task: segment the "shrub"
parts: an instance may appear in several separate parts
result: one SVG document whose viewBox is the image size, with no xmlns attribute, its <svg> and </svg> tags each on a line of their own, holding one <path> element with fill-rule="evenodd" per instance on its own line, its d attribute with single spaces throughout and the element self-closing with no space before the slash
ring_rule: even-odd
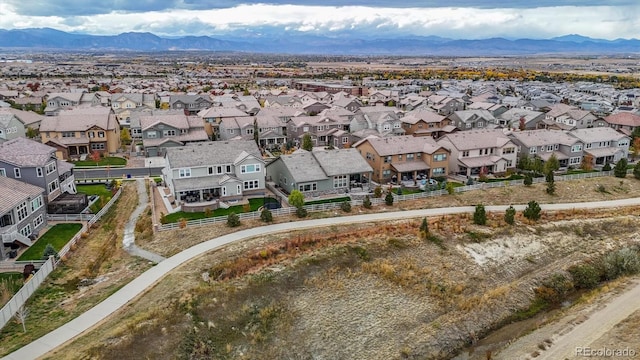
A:
<svg viewBox="0 0 640 360">
<path fill-rule="evenodd" d="M 160 217 L 160 222 L 161 224 L 165 224 L 167 223 L 166 214 L 163 212 L 161 212 Z"/>
<path fill-rule="evenodd" d="M 547 194 L 551 195 L 555 194 L 555 182 L 554 175 L 552 171 L 548 171 L 546 175 L 546 181 L 547 185 L 546 190 Z"/>
<path fill-rule="evenodd" d="M 385 204 L 389 206 L 393 205 L 394 200 L 393 196 L 391 192 L 388 192 L 386 196 L 385 197 Z"/>
<path fill-rule="evenodd" d="M 620 178 L 625 178 L 627 173 L 627 169 L 628 163 L 626 159 L 622 157 L 616 164 L 613 171 L 614 171 L 614 176 Z"/>
<path fill-rule="evenodd" d="M 292 190 L 288 198 L 288 200 L 289 204 L 297 208 L 304 206 L 304 195 L 298 190 Z"/>
<path fill-rule="evenodd" d="M 381 186 L 377 186 L 374 190 L 374 197 L 378 198 L 382 197 L 382 188 Z"/>
<path fill-rule="evenodd" d="M 603 259 L 602 269 L 605 280 L 611 280 L 623 275 L 630 275 L 637 274 L 640 270 L 640 260 L 638 254 L 635 250 L 628 248 L 624 248 L 607 254 Z"/>
<path fill-rule="evenodd" d="M 534 291 L 538 298 L 550 304 L 557 304 L 563 301 L 566 297 L 573 289 L 573 283 L 564 274 L 557 273 L 543 281 L 541 286 L 537 287 Z"/>
<path fill-rule="evenodd" d="M 363 207 L 367 209 L 371 209 L 372 208 L 372 204 L 370 199 L 368 195 L 366 195 L 363 201 Z"/>
<path fill-rule="evenodd" d="M 579 265 L 575 265 L 569 268 L 568 271 L 571 275 L 573 279 L 574 286 L 578 289 L 590 289 L 595 288 L 598 284 L 600 280 L 601 275 L 597 268 L 590 264 L 581 264 Z"/>
<path fill-rule="evenodd" d="M 426 217 L 425 218 L 424 217 L 420 226 L 420 237 L 423 239 L 427 239 L 428 236 L 430 232 L 429 231 L 428 221 Z"/>
<path fill-rule="evenodd" d="M 296 210 L 296 214 L 299 218 L 303 218 L 307 216 L 308 214 L 307 210 L 303 207 L 298 207 Z"/>
<path fill-rule="evenodd" d="M 469 186 L 474 184 L 473 178 L 469 177 L 466 183 L 466 185 L 468 185 Z"/>
<path fill-rule="evenodd" d="M 524 178 L 523 182 L 525 186 L 531 186 L 533 183 L 533 177 L 531 173 L 527 172 L 524 177 Z"/>
<path fill-rule="evenodd" d="M 237 227 L 241 225 L 240 219 L 238 215 L 234 212 L 231 212 L 227 217 L 227 226 L 232 227 Z"/>
<path fill-rule="evenodd" d="M 351 203 L 349 201 L 345 201 L 340 204 L 340 206 L 341 210 L 348 213 L 349 212 L 351 212 Z"/>
<path fill-rule="evenodd" d="M 185 218 L 180 218 L 178 222 L 178 225 L 180 229 L 183 229 L 187 227 L 187 219 Z"/>
<path fill-rule="evenodd" d="M 602 171 L 610 171 L 612 170 L 611 166 L 609 162 L 605 162 L 607 163 L 603 166 Z"/>
<path fill-rule="evenodd" d="M 487 218 L 486 213 L 485 207 L 483 205 L 479 204 L 475 206 L 475 211 L 473 216 L 473 220 L 474 224 L 481 225 L 486 225 Z"/>
<path fill-rule="evenodd" d="M 510 207 L 506 209 L 504 219 L 507 224 L 512 225 L 515 223 L 515 217 L 516 211 L 514 207 L 512 206 L 508 206 Z"/>
<path fill-rule="evenodd" d="M 454 184 L 449 182 L 449 183 L 446 184 L 446 189 L 449 195 L 454 194 L 455 190 Z"/>
<path fill-rule="evenodd" d="M 265 208 L 261 211 L 260 218 L 260 219 L 264 222 L 268 223 L 273 221 L 273 217 L 272 213 L 269 209 Z"/>
<path fill-rule="evenodd" d="M 54 256 L 55 259 L 58 259 L 59 257 L 58 253 L 53 246 L 49 243 L 48 243 L 45 248 L 43 252 L 42 258 L 43 260 L 47 260 L 50 256 Z"/>
<path fill-rule="evenodd" d="M 541 209 L 539 205 L 536 201 L 532 200 L 533 201 L 529 201 L 528 205 L 525 209 L 523 213 L 523 214 L 527 219 L 535 221 L 539 220 L 539 219 L 541 215 Z"/>
<path fill-rule="evenodd" d="M 206 208 L 204 211 L 204 216 L 207 218 L 211 217 L 212 213 L 212 210 L 210 208 Z"/>
<path fill-rule="evenodd" d="M 634 166 L 633 171 L 633 175 L 636 179 L 640 179 L 640 162 L 639 162 Z"/>
</svg>

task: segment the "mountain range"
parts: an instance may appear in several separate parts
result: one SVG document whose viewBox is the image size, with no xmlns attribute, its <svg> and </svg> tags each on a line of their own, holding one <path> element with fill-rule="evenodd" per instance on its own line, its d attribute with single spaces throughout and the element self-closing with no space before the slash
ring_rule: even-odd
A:
<svg viewBox="0 0 640 360">
<path fill-rule="evenodd" d="M 29 29 L 0 30 L 0 48 L 26 48 L 34 50 L 80 50 L 103 51 L 108 50 L 153 52 L 186 50 L 193 51 L 233 51 L 257 53 L 344 55 L 468 56 L 496 56 L 549 54 L 578 55 L 628 55 L 640 53 L 640 39 L 620 39 L 612 40 L 594 39 L 574 34 L 548 39 L 516 39 L 494 38 L 475 40 L 452 39 L 434 36 L 409 36 L 393 38 L 368 38 L 358 35 L 341 34 L 335 37 L 310 35 L 301 32 L 233 34 L 218 37 L 202 36 L 162 37 L 146 32 L 131 32 L 105 36 L 69 33 L 49 28 L 33 28 Z"/>
</svg>

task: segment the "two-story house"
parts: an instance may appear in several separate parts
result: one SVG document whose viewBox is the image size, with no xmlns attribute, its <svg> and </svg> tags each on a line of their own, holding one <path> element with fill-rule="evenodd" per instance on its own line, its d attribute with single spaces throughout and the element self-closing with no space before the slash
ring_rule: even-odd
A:
<svg viewBox="0 0 640 360">
<path fill-rule="evenodd" d="M 449 115 L 448 118 L 457 129 L 465 131 L 468 130 L 490 128 L 495 127 L 496 123 L 496 120 L 492 113 L 484 109 L 477 109 L 473 110 L 466 110 L 456 111 Z"/>
<path fill-rule="evenodd" d="M 368 189 L 370 182 L 364 180 L 371 178 L 372 168 L 360 155 L 358 151 L 354 149 L 317 150 L 311 152 L 300 149 L 291 154 L 280 156 L 267 165 L 267 179 L 278 185 L 287 193 L 296 190 L 301 191 L 307 198 L 325 195 L 348 193 L 354 186 L 363 189 Z"/>
<path fill-rule="evenodd" d="M 452 114 L 457 111 L 461 111 L 465 109 L 465 104 L 463 100 L 449 97 L 442 95 L 432 95 L 427 98 L 427 102 L 428 106 L 441 115 L 448 116 Z"/>
<path fill-rule="evenodd" d="M 548 128 L 554 128 L 564 130 L 591 128 L 595 126 L 595 122 L 599 118 L 589 111 L 579 109 L 576 107 L 560 103 L 556 104 L 553 104 L 550 109 L 545 115 L 545 122 Z"/>
<path fill-rule="evenodd" d="M 93 107 L 61 111 L 58 115 L 43 118 L 40 128 L 40 134 L 42 143 L 55 147 L 57 151 L 58 158 L 67 160 L 76 159 L 96 151 L 102 154 L 115 154 L 120 147 L 120 127 L 112 110 L 106 107 Z"/>
<path fill-rule="evenodd" d="M 174 147 L 180 147 L 187 143 L 208 141 L 209 137 L 204 129 L 204 124 L 201 118 L 194 116 L 190 116 L 183 114 L 175 114 L 175 112 L 161 112 L 157 111 L 150 115 L 145 115 L 140 117 L 142 140 L 145 153 L 147 157 L 163 156 L 167 148 Z"/>
<path fill-rule="evenodd" d="M 25 138 L 17 138 L 0 144 L 0 175 L 16 179 L 44 189 L 45 201 L 47 203 L 51 202 L 63 193 L 76 194 L 72 165 L 56 158 L 56 148 Z"/>
<path fill-rule="evenodd" d="M 631 138 L 609 127 L 600 127 L 596 128 L 576 129 L 569 132 L 570 135 L 575 137 L 584 143 L 584 153 L 590 155 L 592 159 L 592 165 L 599 166 L 603 166 L 607 163 L 615 164 L 621 159 L 627 159 L 629 154 L 629 150 Z"/>
<path fill-rule="evenodd" d="M 0 256 L 1 260 L 7 259 L 12 249 L 18 249 L 21 245 L 28 246 L 32 245 L 31 239 L 38 233 L 45 228 L 47 223 L 45 207 L 44 190 L 40 187 L 36 186 L 0 175 L 0 217 L 0 236 L 2 239 L 2 246 L 0 246 Z"/>
<path fill-rule="evenodd" d="M 252 118 L 249 114 L 235 106 L 215 106 L 202 110 L 198 114 L 198 116 L 203 119 L 205 130 L 209 136 L 211 138 L 215 140 L 225 140 L 237 136 L 237 133 L 230 137 L 229 134 L 222 134 L 219 128 L 223 119 L 248 117 Z"/>
<path fill-rule="evenodd" d="M 164 180 L 181 207 L 183 211 L 201 211 L 205 208 L 214 209 L 218 207 L 220 201 L 240 200 L 244 197 L 265 196 L 265 163 L 255 141 L 233 140 L 235 141 L 219 141 L 191 144 L 177 148 L 168 148 L 165 155 L 166 165 L 162 172 Z"/>
<path fill-rule="evenodd" d="M 545 163 L 553 154 L 558 160 L 561 168 L 578 167 L 582 164 L 584 144 L 581 140 L 561 130 L 543 129 L 534 130 L 518 131 L 510 133 L 509 136 L 519 148 L 519 156 L 527 156 L 530 158 L 538 157 Z"/>
<path fill-rule="evenodd" d="M 0 109 L 0 143 L 13 139 L 20 137 L 25 137 L 26 133 L 25 125 L 12 113 L 8 111 L 1 111 L 5 109 Z"/>
<path fill-rule="evenodd" d="M 298 145 L 302 143 L 302 139 L 305 134 L 309 134 L 315 146 L 327 146 L 331 145 L 340 148 L 352 141 L 348 132 L 349 125 L 348 121 L 344 121 L 343 119 L 326 116 L 300 116 L 294 117 L 287 123 L 287 132 L 288 138 L 293 144 Z"/>
<path fill-rule="evenodd" d="M 632 134 L 634 130 L 640 127 L 640 115 L 634 113 L 628 112 L 618 112 L 620 113 L 613 114 L 603 118 L 607 125 L 615 129 L 628 136 Z"/>
<path fill-rule="evenodd" d="M 363 107 L 358 110 L 350 124 L 350 129 L 352 133 L 362 130 L 373 130 L 381 136 L 404 135 L 405 131 L 402 127 L 402 122 L 400 118 L 400 113 L 393 108 L 378 106 Z"/>
<path fill-rule="evenodd" d="M 517 163 L 518 153 L 518 149 L 514 142 L 504 133 L 502 129 L 485 129 L 481 130 L 474 130 L 462 131 L 445 135 L 437 141 L 438 145 L 450 150 L 451 154 L 449 163 L 450 173 L 466 176 L 475 176 L 480 175 L 483 171 L 487 174 L 492 173 L 500 174 L 515 169 Z"/>
<path fill-rule="evenodd" d="M 439 138 L 445 134 L 456 130 L 455 126 L 451 124 L 451 120 L 443 115 L 437 114 L 436 112 L 423 108 L 418 108 L 418 109 L 408 112 L 400 119 L 406 134 L 416 136 L 430 136 L 435 139 Z"/>
<path fill-rule="evenodd" d="M 417 137 L 406 135 L 381 138 L 372 137 L 366 138 L 354 144 L 354 146 L 373 169 L 373 180 L 379 183 L 417 180 L 421 178 L 428 178 L 446 176 L 449 171 L 449 159 L 451 155 L 450 151 L 437 143 L 430 137 Z"/>
<path fill-rule="evenodd" d="M 197 115 L 200 111 L 208 108 L 213 105 L 211 98 L 207 95 L 175 95 L 171 94 L 169 100 L 169 108 L 172 110 L 180 110 L 184 111 L 186 115 Z"/>
<path fill-rule="evenodd" d="M 153 94 L 128 93 L 122 93 L 118 94 L 113 94 L 111 101 L 111 106 L 121 127 L 130 127 L 132 111 L 139 109 L 148 109 L 152 110 L 155 109 L 155 98 Z"/>
<path fill-rule="evenodd" d="M 496 117 L 497 125 L 511 129 L 530 130 L 547 128 L 544 122 L 545 114 L 541 112 L 519 108 L 511 108 Z"/>
<path fill-rule="evenodd" d="M 63 110 L 70 110 L 82 105 L 89 106 L 96 106 L 101 105 L 99 100 L 95 95 L 95 93 L 79 92 L 71 92 L 69 93 L 51 93 L 46 96 L 45 102 L 46 106 L 44 112 L 46 116 L 54 116 L 59 114 Z"/>
</svg>

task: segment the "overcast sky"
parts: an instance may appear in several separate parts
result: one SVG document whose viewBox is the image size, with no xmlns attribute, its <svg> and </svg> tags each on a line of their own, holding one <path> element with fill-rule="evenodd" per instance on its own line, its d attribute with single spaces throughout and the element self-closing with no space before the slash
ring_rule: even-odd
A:
<svg viewBox="0 0 640 360">
<path fill-rule="evenodd" d="M 250 1 L 217 0 L 3 0 L 0 4 L 0 29 L 48 27 L 64 31 L 102 35 L 109 35 L 132 31 L 153 33 L 162 36 L 204 35 L 219 36 L 229 32 L 301 31 L 311 34 L 336 36 L 363 35 L 374 37 L 403 35 L 436 36 L 470 39 L 494 37 L 519 38 L 547 38 L 570 34 L 578 34 L 595 38 L 611 39 L 622 38 L 640 38 L 640 0 L 619 0 L 599 1 L 577 0 L 513 0 L 509 1 L 473 0 L 360 0 L 350 1 L 328 0 L 306 0 L 302 1 L 280 0 Z"/>
</svg>

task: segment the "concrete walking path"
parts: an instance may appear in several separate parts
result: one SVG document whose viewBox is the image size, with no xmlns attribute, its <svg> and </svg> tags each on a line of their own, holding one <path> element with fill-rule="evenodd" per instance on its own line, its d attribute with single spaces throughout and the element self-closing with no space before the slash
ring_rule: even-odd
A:
<svg viewBox="0 0 640 360">
<path fill-rule="evenodd" d="M 34 359 L 42 356 L 72 340 L 97 325 L 125 305 L 143 294 L 157 283 L 172 270 L 210 251 L 233 242 L 239 241 L 258 236 L 310 228 L 414 218 L 419 217 L 467 213 L 472 213 L 476 210 L 474 206 L 463 206 L 465 207 L 436 208 L 346 216 L 282 223 L 252 228 L 225 235 L 193 246 L 159 263 L 136 278 L 112 295 L 77 318 L 10 354 L 3 358 L 9 360 L 15 360 Z M 542 210 L 560 210 L 606 208 L 640 205 L 640 198 L 582 203 L 548 204 L 540 205 Z M 486 206 L 486 211 L 505 211 L 508 205 Z M 515 210 L 522 211 L 527 205 L 514 205 Z"/>
<path fill-rule="evenodd" d="M 135 245 L 135 226 L 138 218 L 144 211 L 149 203 L 148 197 L 145 184 L 146 179 L 136 179 L 137 190 L 139 199 L 138 204 L 125 226 L 123 240 L 123 249 L 131 255 L 141 257 L 153 262 L 158 263 L 166 259 L 159 255 L 140 248 Z"/>
</svg>

